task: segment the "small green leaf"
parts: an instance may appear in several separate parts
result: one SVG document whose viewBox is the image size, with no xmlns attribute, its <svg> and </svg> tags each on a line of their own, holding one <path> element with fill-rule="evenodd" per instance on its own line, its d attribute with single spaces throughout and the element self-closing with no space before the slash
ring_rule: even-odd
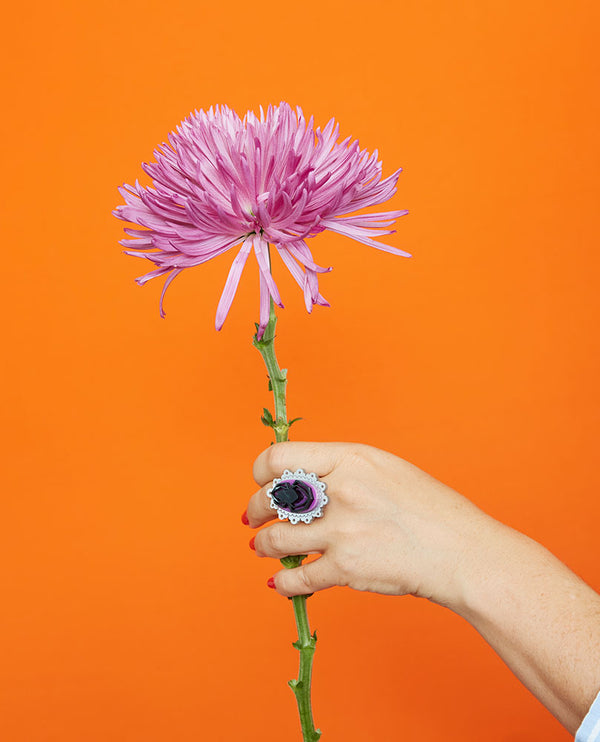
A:
<svg viewBox="0 0 600 742">
<path fill-rule="evenodd" d="M 315 630 L 312 636 L 315 642 L 317 641 L 317 634 L 316 630 Z"/>
<path fill-rule="evenodd" d="M 294 423 L 303 419 L 302 417 L 298 417 L 293 419 L 288 422 L 288 426 L 291 427 Z"/>
<path fill-rule="evenodd" d="M 274 421 L 271 413 L 267 408 L 263 408 L 263 416 L 261 416 L 261 420 L 264 425 L 268 427 L 273 427 L 274 423 Z"/>
<path fill-rule="evenodd" d="M 268 391 L 273 391 L 273 388 L 272 383 L 270 377 L 268 380 Z"/>
</svg>

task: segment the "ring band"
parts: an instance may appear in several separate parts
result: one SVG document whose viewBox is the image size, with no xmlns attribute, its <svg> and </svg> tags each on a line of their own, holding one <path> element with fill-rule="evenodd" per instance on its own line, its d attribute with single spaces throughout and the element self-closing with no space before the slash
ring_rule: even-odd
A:
<svg viewBox="0 0 600 742">
<path fill-rule="evenodd" d="M 325 493 L 326 483 L 320 481 L 315 473 L 306 473 L 300 468 L 293 472 L 287 469 L 282 473 L 281 477 L 273 479 L 273 486 L 266 492 L 270 499 L 270 508 L 277 510 L 279 520 L 289 520 L 293 525 L 301 521 L 308 524 L 314 519 L 323 516 L 323 508 L 327 503 L 329 498 Z"/>
</svg>

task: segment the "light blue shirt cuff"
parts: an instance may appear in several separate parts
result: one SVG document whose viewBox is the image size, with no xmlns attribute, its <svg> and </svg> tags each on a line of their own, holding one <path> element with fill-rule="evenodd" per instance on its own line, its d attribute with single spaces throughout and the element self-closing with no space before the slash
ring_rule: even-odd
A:
<svg viewBox="0 0 600 742">
<path fill-rule="evenodd" d="M 576 734 L 575 742 L 600 742 L 600 693 L 599 693 L 582 722 Z"/>
</svg>

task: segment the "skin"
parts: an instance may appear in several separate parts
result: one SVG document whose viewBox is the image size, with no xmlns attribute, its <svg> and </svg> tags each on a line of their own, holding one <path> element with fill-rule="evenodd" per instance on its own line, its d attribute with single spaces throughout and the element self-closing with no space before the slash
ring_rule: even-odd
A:
<svg viewBox="0 0 600 742">
<path fill-rule="evenodd" d="M 402 459 L 381 450 L 358 444 L 289 442 L 277 444 L 262 452 L 254 463 L 254 479 L 261 488 L 249 501 L 247 515 L 250 527 L 257 528 L 277 518 L 266 492 L 283 469 L 313 471 L 326 483 L 329 499 L 323 517 L 307 525 L 278 521 L 257 532 L 254 543 L 257 556 L 279 558 L 292 554 L 317 554 L 321 557 L 292 570 L 283 569 L 274 574 L 275 590 L 285 596 L 308 594 L 337 585 L 388 595 L 413 595 L 443 605 L 467 620 L 495 650 L 513 672 L 572 734 L 577 730 L 600 688 L 600 596 L 540 544 L 488 516 L 463 496 Z"/>
</svg>

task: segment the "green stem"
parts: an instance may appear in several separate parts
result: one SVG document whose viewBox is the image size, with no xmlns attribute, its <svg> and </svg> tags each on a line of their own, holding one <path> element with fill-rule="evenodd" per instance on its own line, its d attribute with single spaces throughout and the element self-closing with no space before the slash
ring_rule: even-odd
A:
<svg viewBox="0 0 600 742">
<path fill-rule="evenodd" d="M 296 698 L 304 742 L 318 742 L 322 733 L 314 727 L 311 703 L 311 682 L 313 658 L 316 644 L 316 632 L 311 636 L 306 606 L 307 596 L 293 596 L 292 600 L 298 635 L 298 639 L 293 645 L 300 653 L 298 678 L 288 682 Z M 287 369 L 280 369 L 276 358 L 274 346 L 276 325 L 277 319 L 272 298 L 271 300 L 269 320 L 261 340 L 255 335 L 253 341 L 254 346 L 259 350 L 267 368 L 270 388 L 274 393 L 275 415 L 271 422 L 267 422 L 274 430 L 277 443 L 289 440 L 289 430 L 291 423 L 287 420 L 286 401 Z M 295 568 L 303 562 L 304 556 L 289 556 L 280 560 L 285 568 Z"/>
<path fill-rule="evenodd" d="M 287 419 L 286 402 L 287 369 L 280 369 L 275 353 L 274 344 L 277 319 L 274 308 L 273 300 L 271 298 L 269 319 L 261 340 L 255 335 L 253 339 L 254 346 L 258 349 L 262 356 L 268 371 L 270 387 L 273 391 L 275 407 L 275 416 L 272 427 L 275 433 L 276 442 L 282 442 L 287 441 L 290 424 Z"/>
</svg>

